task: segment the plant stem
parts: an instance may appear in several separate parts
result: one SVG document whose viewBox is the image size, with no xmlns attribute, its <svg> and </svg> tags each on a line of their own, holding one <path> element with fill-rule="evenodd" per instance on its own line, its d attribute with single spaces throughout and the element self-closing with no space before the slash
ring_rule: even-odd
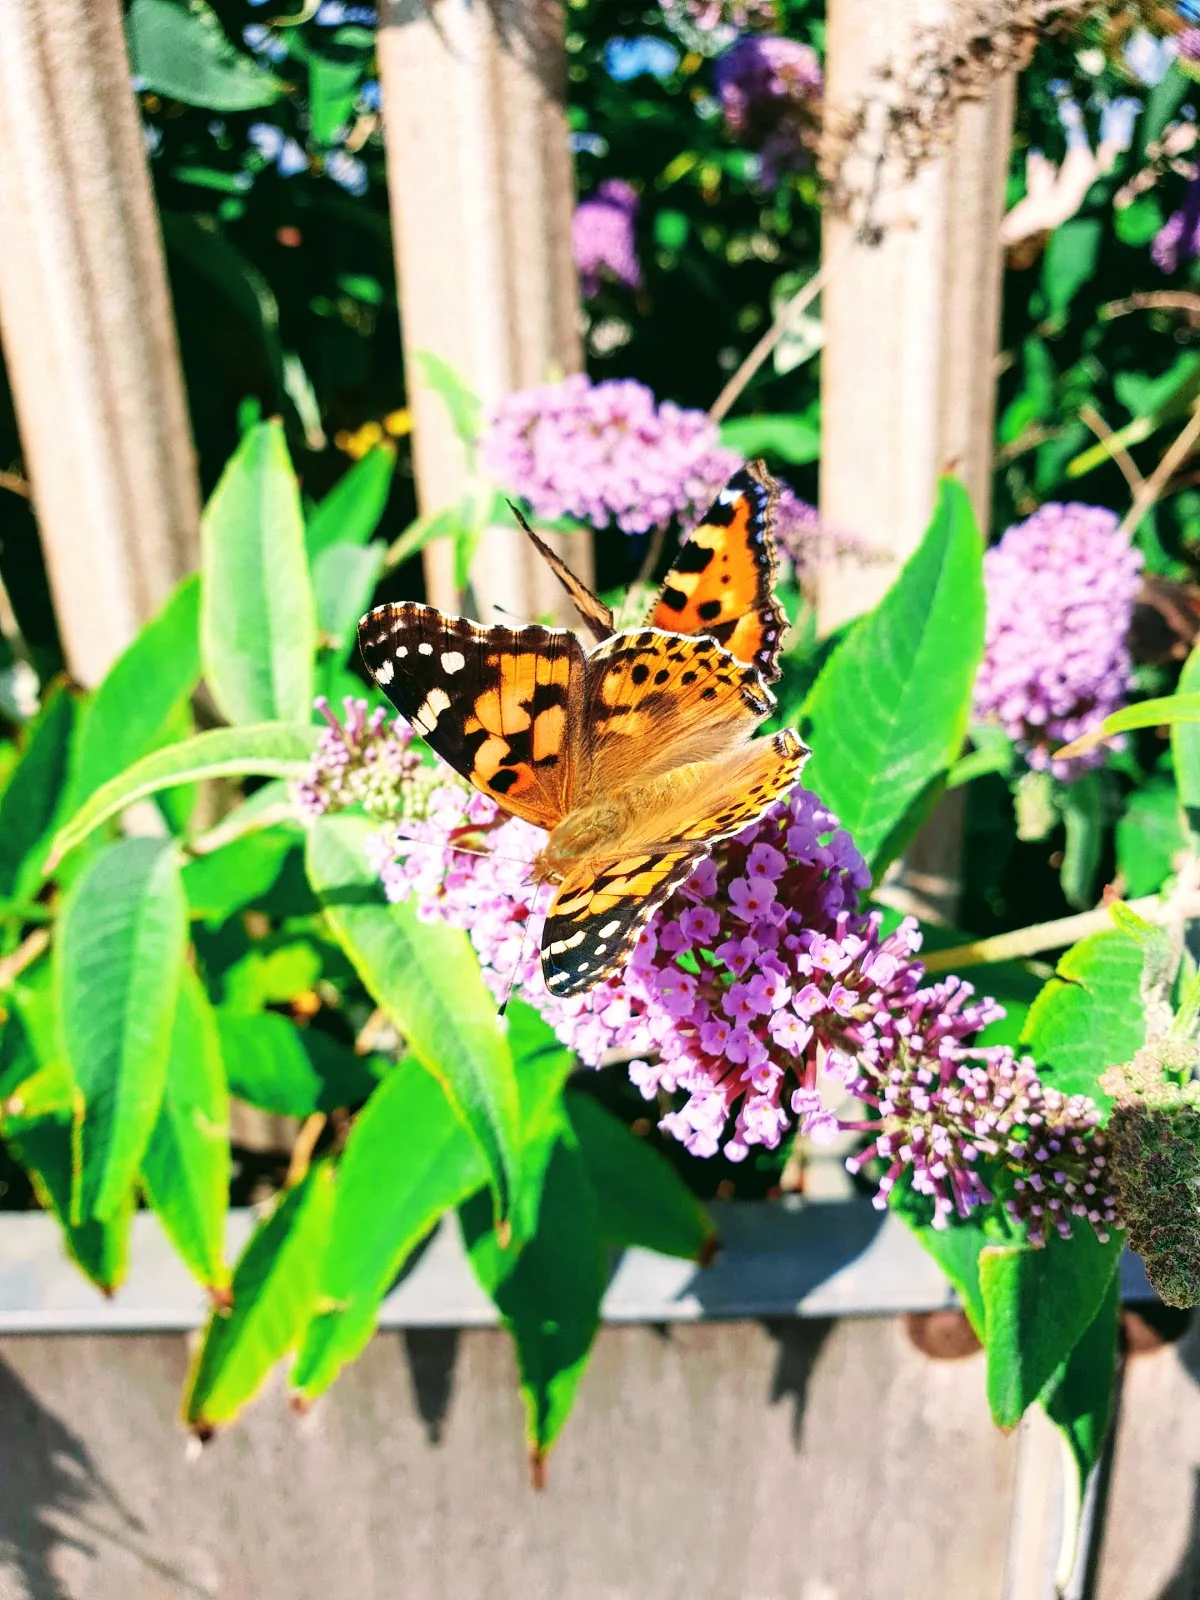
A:
<svg viewBox="0 0 1200 1600">
<path fill-rule="evenodd" d="M 1188 421 L 1165 453 L 1153 472 L 1134 496 L 1132 505 L 1120 525 L 1120 532 L 1129 536 L 1135 531 L 1146 513 L 1158 499 L 1176 469 L 1188 455 L 1200 434 L 1200 400 L 1193 403 Z"/>
<path fill-rule="evenodd" d="M 921 958 L 928 974 L 941 973 L 965 967 L 986 965 L 1006 960 L 1020 959 L 1053 949 L 1064 948 L 1091 934 L 1112 929 L 1114 924 L 1108 908 L 1101 906 L 1093 910 L 946 949 L 924 953 Z M 1186 919 L 1200 914 L 1200 895 L 1193 895 L 1180 905 L 1153 895 L 1127 902 L 1129 908 L 1147 921 L 1161 924 L 1181 915 Z"/>
<path fill-rule="evenodd" d="M 845 253 L 843 249 L 821 267 L 801 290 L 789 300 L 723 388 L 709 411 L 709 419 L 716 424 L 724 419 L 761 365 L 767 359 L 798 316 L 807 308 L 827 284 L 834 268 L 839 264 Z"/>
<path fill-rule="evenodd" d="M 0 990 L 7 989 L 25 968 L 32 964 L 50 945 L 50 933 L 47 928 L 41 927 L 32 931 L 11 955 L 0 961 Z"/>
</svg>

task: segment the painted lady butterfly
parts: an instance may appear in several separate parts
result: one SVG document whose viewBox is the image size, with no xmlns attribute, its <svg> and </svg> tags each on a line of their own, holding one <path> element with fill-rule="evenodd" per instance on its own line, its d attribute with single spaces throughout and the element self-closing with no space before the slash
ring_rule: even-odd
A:
<svg viewBox="0 0 1200 1600">
<path fill-rule="evenodd" d="M 773 484 L 758 466 L 736 474 L 686 545 L 642 630 L 614 633 L 605 607 L 556 560 L 555 566 L 594 631 L 609 629 L 588 652 L 574 633 L 540 626 L 486 627 L 413 602 L 379 606 L 361 620 L 358 640 L 367 669 L 388 698 L 440 757 L 505 810 L 550 832 L 533 869 L 536 879 L 559 884 L 542 935 L 542 968 L 548 989 L 557 996 L 579 994 L 623 969 L 645 922 L 707 855 L 715 842 L 742 830 L 791 789 L 809 752 L 792 729 L 751 743 L 754 728 L 775 706 L 763 676 L 774 676 L 784 616 L 770 589 L 775 567 L 770 514 Z M 736 655 L 717 641 L 716 632 L 738 648 Z"/>
</svg>

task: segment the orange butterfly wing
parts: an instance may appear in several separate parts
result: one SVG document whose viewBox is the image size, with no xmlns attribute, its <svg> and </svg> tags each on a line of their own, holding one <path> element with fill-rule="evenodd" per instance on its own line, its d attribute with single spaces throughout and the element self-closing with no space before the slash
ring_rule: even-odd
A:
<svg viewBox="0 0 1200 1600">
<path fill-rule="evenodd" d="M 779 679 L 778 657 L 787 618 L 774 594 L 777 560 L 774 533 L 774 511 L 779 489 L 761 462 L 753 462 L 733 476 L 680 551 L 646 620 L 648 625 L 668 632 L 709 635 L 740 661 L 757 668 L 766 683 Z"/>
</svg>

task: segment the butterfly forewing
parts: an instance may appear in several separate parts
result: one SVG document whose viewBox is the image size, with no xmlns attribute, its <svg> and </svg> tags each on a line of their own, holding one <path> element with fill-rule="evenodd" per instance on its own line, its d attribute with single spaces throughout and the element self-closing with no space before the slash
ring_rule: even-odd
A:
<svg viewBox="0 0 1200 1600">
<path fill-rule="evenodd" d="M 774 532 L 774 511 L 779 489 L 760 461 L 735 473 L 681 549 L 646 620 L 650 626 L 685 634 L 709 634 L 739 661 L 756 667 L 767 683 L 781 676 L 777 664 L 787 617 L 773 592 L 777 566 Z"/>
<path fill-rule="evenodd" d="M 578 639 L 568 631 L 532 626 L 519 629 L 485 627 L 414 602 L 380 606 L 363 617 L 359 629 L 360 650 L 370 673 L 389 700 L 440 757 L 476 787 L 514 815 L 550 830 L 571 807 L 575 759 L 572 741 L 583 724 L 584 658 Z"/>
<path fill-rule="evenodd" d="M 593 797 L 632 781 L 720 755 L 749 738 L 756 724 L 774 708 L 774 700 L 755 670 L 736 661 L 706 636 L 692 637 L 645 629 L 613 636 L 588 654 L 585 711 L 589 760 L 578 786 Z"/>
</svg>

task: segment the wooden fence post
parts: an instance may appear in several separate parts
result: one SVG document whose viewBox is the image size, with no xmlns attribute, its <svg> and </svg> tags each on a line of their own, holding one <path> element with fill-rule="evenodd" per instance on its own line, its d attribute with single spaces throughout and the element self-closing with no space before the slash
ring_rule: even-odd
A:
<svg viewBox="0 0 1200 1600">
<path fill-rule="evenodd" d="M 990 502 L 1002 260 L 1000 238 L 1014 101 L 1014 75 L 1005 73 L 953 109 L 943 139 L 913 173 L 887 141 L 888 111 L 921 74 L 909 64 L 943 45 L 953 49 L 955 18 L 966 12 L 949 1 L 830 0 L 825 116 L 833 137 L 863 107 L 859 136 L 844 153 L 825 227 L 824 254 L 831 267 L 823 303 L 821 512 L 826 522 L 894 553 L 895 564 L 831 563 L 822 576 L 818 603 L 823 628 L 831 628 L 875 604 L 918 542 L 933 510 L 938 476 L 951 471 L 965 482 L 986 538 Z M 907 856 L 900 879 L 916 908 L 952 917 L 957 891 L 962 797 L 952 795 Z"/>
<path fill-rule="evenodd" d="M 70 668 L 82 683 L 92 686 L 198 557 L 199 492 L 158 222 L 124 41 L 121 0 L 0 0 L 0 329 L 61 637 Z"/>
<path fill-rule="evenodd" d="M 414 414 L 414 459 L 420 508 L 425 513 L 458 502 L 466 482 L 467 462 L 438 395 L 423 382 L 413 352 L 428 351 L 443 358 L 489 407 L 511 389 L 560 377 L 582 366 L 577 284 L 571 251 L 573 180 L 565 106 L 564 19 L 559 0 L 392 0 L 382 14 L 378 39 L 390 192 L 409 398 Z M 547 612 L 573 619 L 568 601 L 514 526 L 490 529 L 471 576 L 485 621 L 498 606 L 522 620 Z M 425 554 L 429 599 L 450 608 L 457 602 L 448 546 L 434 543 Z M 583 534 L 552 541 L 581 576 L 591 578 L 590 540 Z"/>
</svg>

